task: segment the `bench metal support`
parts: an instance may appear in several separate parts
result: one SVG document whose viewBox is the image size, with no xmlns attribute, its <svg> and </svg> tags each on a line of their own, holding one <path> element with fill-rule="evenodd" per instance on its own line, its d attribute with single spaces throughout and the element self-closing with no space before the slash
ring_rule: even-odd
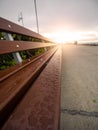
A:
<svg viewBox="0 0 98 130">
<path fill-rule="evenodd" d="M 13 56 L 16 62 L 17 63 L 21 63 L 22 61 L 22 59 L 19 53 L 20 52 L 18 52 L 12 53 Z M 14 40 L 11 34 L 9 33 L 4 33 L 6 40 L 14 41 Z"/>
</svg>

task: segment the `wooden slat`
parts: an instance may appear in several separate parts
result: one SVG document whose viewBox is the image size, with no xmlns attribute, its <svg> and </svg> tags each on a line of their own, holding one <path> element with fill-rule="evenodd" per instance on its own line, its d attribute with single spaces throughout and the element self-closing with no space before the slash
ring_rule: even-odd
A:
<svg viewBox="0 0 98 130">
<path fill-rule="evenodd" d="M 39 48 L 52 46 L 56 46 L 56 44 L 46 43 L 33 42 L 21 41 L 9 41 L 1 40 L 0 43 L 0 54 L 5 54 L 14 52 L 26 50 Z"/>
<path fill-rule="evenodd" d="M 30 88 L 24 97 L 18 105 L 17 107 L 11 115 L 10 117 L 2 128 L 2 130 L 28 130 L 26 129 L 31 130 L 29 129 L 36 130 L 59 130 L 60 114 L 60 84 L 61 66 L 61 58 L 60 47 L 58 51 L 56 51 L 56 52 L 50 60 L 47 65 L 39 76 L 36 80 L 30 87 Z M 17 86 L 14 85 L 14 87 L 12 85 L 12 89 L 13 89 L 15 86 L 17 90 L 19 86 L 15 85 Z M 31 66 L 30 70 L 30 74 L 31 74 L 32 68 Z M 11 102 L 10 107 L 14 106 L 13 105 Z M 6 97 L 8 95 L 4 93 Z M 3 90 L 4 88 L 6 86 L 3 86 Z M 23 73 L 22 77 L 24 75 Z M 7 100 L 9 98 L 8 96 Z M 8 113 L 8 112 L 9 111 L 5 112 Z M 10 90 L 11 92 L 11 89 Z M 14 92 L 15 94 L 15 91 Z M 15 101 L 14 102 L 15 104 Z M 4 119 L 4 116 L 3 117 Z"/>
<path fill-rule="evenodd" d="M 12 110 L 16 105 L 19 101 L 20 99 L 24 94 L 30 86 L 30 85 L 39 74 L 46 65 L 46 64 L 55 52 L 57 49 L 58 48 L 53 48 L 46 52 L 40 57 L 40 56 L 26 64 L 24 68 L 24 65 L 19 72 L 18 70 L 17 72 L 13 74 L 15 75 L 11 75 L 5 80 L 1 81 L 0 86 L 0 128 L 1 126 L 4 122 Z M 41 61 L 40 63 L 40 59 L 44 59 Z"/>
<path fill-rule="evenodd" d="M 0 30 L 5 31 L 12 33 L 15 33 L 24 35 L 33 37 L 48 41 L 51 41 L 47 38 L 46 38 L 43 36 L 28 29 L 14 23 L 5 19 L 0 17 Z"/>
</svg>

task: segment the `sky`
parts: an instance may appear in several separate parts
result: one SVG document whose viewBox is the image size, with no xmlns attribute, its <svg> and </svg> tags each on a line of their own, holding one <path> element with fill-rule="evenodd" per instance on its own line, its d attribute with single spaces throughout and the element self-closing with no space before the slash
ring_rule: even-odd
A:
<svg viewBox="0 0 98 130">
<path fill-rule="evenodd" d="M 76 40 L 81 41 L 89 41 L 95 42 L 93 41 L 98 41 L 98 0 L 36 0 L 37 6 L 38 20 L 39 26 L 39 30 L 40 34 L 41 34 L 56 41 L 63 42 L 68 41 L 72 41 Z M 19 23 L 18 20 L 18 15 L 19 15 L 21 11 L 23 15 L 23 19 L 24 25 L 25 27 L 30 29 L 34 31 L 37 31 L 36 26 L 36 20 L 34 4 L 34 0 L 0 0 L 0 16 L 18 24 L 22 25 L 21 20 Z"/>
</svg>

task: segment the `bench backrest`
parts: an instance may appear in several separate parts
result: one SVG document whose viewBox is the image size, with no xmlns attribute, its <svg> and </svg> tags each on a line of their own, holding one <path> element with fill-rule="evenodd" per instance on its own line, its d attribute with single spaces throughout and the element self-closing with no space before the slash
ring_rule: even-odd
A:
<svg viewBox="0 0 98 130">
<path fill-rule="evenodd" d="M 54 46 L 56 45 L 55 43 L 51 42 L 52 41 L 39 34 L 28 29 L 14 23 L 2 18 L 0 18 L 0 32 L 3 32 L 5 34 L 6 40 L 0 40 L 0 54 L 14 53 L 14 56 L 17 58 L 15 59 L 17 63 L 21 62 L 22 61 L 21 58 L 17 52 L 25 50 L 27 50 L 39 48 Z M 28 37 L 29 39 L 33 39 L 35 38 L 39 41 L 41 42 L 35 42 L 33 41 L 32 43 L 32 40 L 30 41 L 23 41 L 17 40 L 19 41 L 14 41 L 13 36 L 12 38 L 12 34 L 16 34 L 21 36 Z M 15 54 L 16 53 L 18 54 Z"/>
<path fill-rule="evenodd" d="M 14 33 L 23 35 L 28 36 L 34 37 L 45 41 L 52 42 L 52 41 L 47 38 L 46 38 L 43 36 L 39 34 L 28 29 L 16 24 L 5 19 L 0 17 L 0 31 L 5 31 L 9 33 Z"/>
</svg>

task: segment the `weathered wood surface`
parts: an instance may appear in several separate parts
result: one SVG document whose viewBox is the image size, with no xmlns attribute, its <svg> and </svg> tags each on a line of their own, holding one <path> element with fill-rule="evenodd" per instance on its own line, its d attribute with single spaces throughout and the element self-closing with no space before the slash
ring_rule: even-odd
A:
<svg viewBox="0 0 98 130">
<path fill-rule="evenodd" d="M 63 49 L 62 64 L 62 73 L 61 96 L 62 100 L 61 107 L 61 130 L 98 130 L 98 46 L 74 46 L 72 45 L 68 46 L 64 45 L 62 51 Z"/>
<path fill-rule="evenodd" d="M 61 66 L 61 52 L 59 48 L 58 50 L 53 56 L 47 65 L 36 80 L 31 86 L 31 87 L 26 94 L 22 100 L 19 104 L 15 109 L 10 117 L 3 127 L 2 130 L 57 130 L 59 129 L 59 125 L 60 107 L 60 84 Z"/>
<path fill-rule="evenodd" d="M 0 31 L 4 31 L 5 33 L 5 31 L 9 33 L 14 33 L 21 34 L 27 36 L 29 36 L 37 38 L 48 41 L 51 41 L 47 38 L 46 38 L 43 36 L 39 34 L 28 29 L 14 23 L 8 20 L 1 17 L 0 18 Z"/>
</svg>

